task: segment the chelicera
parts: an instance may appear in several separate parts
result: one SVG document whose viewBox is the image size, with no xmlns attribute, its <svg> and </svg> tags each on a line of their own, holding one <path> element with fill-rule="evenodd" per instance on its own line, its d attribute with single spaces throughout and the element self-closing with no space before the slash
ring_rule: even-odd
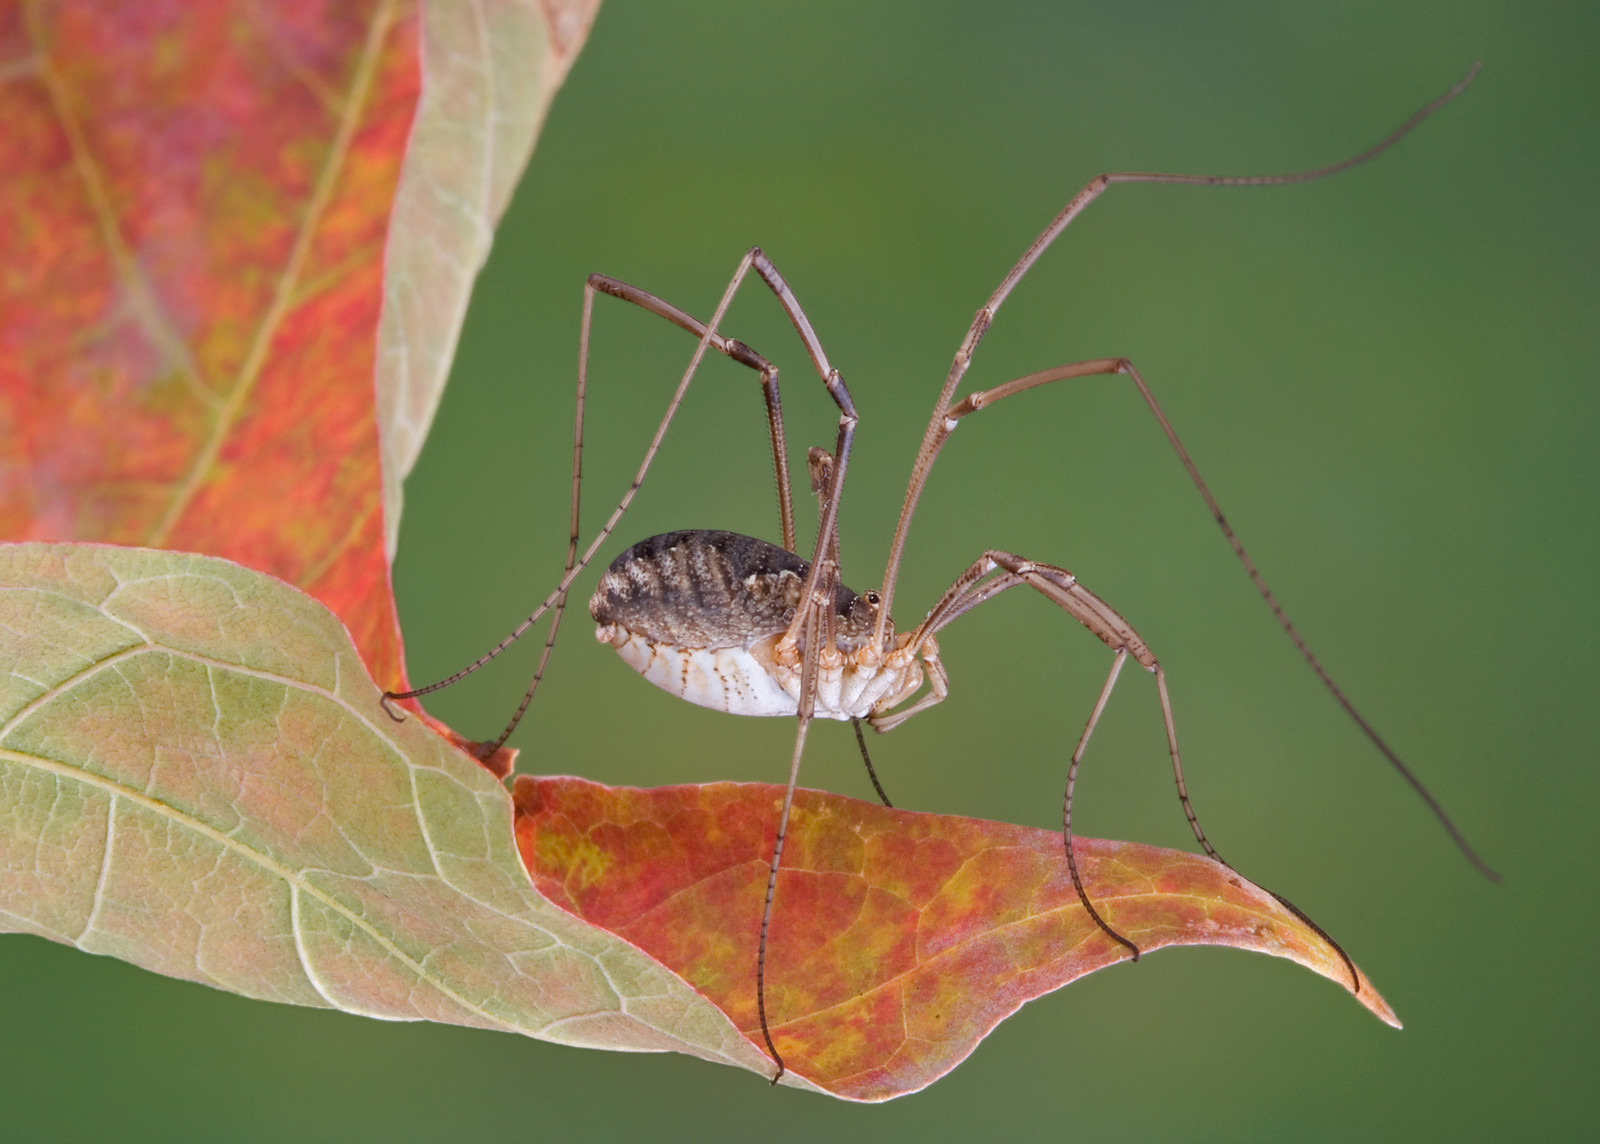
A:
<svg viewBox="0 0 1600 1144">
<path fill-rule="evenodd" d="M 453 683 L 496 657 L 549 611 L 553 615 L 543 654 L 524 700 L 501 736 L 481 749 L 486 758 L 503 744 L 525 711 L 547 665 L 570 587 L 612 533 L 635 496 L 706 352 L 716 351 L 756 372 L 764 394 L 779 505 L 780 543 L 714 530 L 679 531 L 648 538 L 620 553 L 603 574 L 590 602 L 598 636 L 647 680 L 691 702 L 736 714 L 796 717 L 797 728 L 761 914 L 755 984 L 763 1038 L 781 1078 L 785 1067 L 767 1026 L 766 957 L 772 906 L 799 769 L 811 721 L 822 718 L 853 722 L 866 759 L 862 723 L 884 732 L 944 700 L 951 693 L 936 635 L 955 620 L 1012 588 L 1029 587 L 1076 619 L 1112 652 L 1111 666 L 1068 762 L 1062 816 L 1063 855 L 1083 909 L 1100 929 L 1137 961 L 1140 948 L 1106 920 L 1083 886 L 1072 838 L 1073 790 L 1080 763 L 1121 672 L 1130 659 L 1154 677 L 1180 804 L 1200 846 L 1214 861 L 1223 862 L 1201 827 L 1187 794 L 1167 678 L 1156 655 L 1127 620 L 1065 568 L 994 547 L 978 555 L 913 627 L 897 630 L 891 611 L 909 528 L 933 464 L 963 419 L 1042 385 L 1103 376 L 1127 378 L 1155 418 L 1227 540 L 1282 626 L 1327 689 L 1420 795 L 1463 852 L 1485 875 L 1496 879 L 1430 794 L 1334 684 L 1269 590 L 1140 373 L 1127 358 L 1094 359 L 1044 369 L 956 400 L 955 393 L 1003 303 L 1058 235 L 1109 187 L 1126 182 L 1202 186 L 1275 186 L 1321 179 L 1359 165 L 1385 151 L 1467 87 L 1477 67 L 1367 151 L 1332 165 L 1294 174 L 1259 176 L 1111 173 L 1091 179 L 1032 243 L 979 310 L 954 355 L 913 465 L 879 588 L 857 593 L 843 584 L 836 519 L 859 422 L 855 401 L 783 274 L 758 247 L 745 253 L 708 323 L 637 287 L 603 275 L 591 275 L 585 287 L 580 340 L 570 531 L 565 573 L 557 587 L 505 640 L 465 669 L 431 686 L 385 696 L 385 702 L 420 696 Z M 690 332 L 699 341 L 628 491 L 580 557 L 578 512 L 589 337 L 594 300 L 601 293 L 632 303 Z M 809 560 L 798 554 L 777 367 L 753 348 L 718 331 L 739 286 L 752 274 L 776 296 L 840 415 L 833 450 L 811 449 L 807 463 L 821 518 Z M 1340 953 L 1359 989 L 1359 977 L 1338 944 L 1285 899 L 1273 894 Z"/>
</svg>

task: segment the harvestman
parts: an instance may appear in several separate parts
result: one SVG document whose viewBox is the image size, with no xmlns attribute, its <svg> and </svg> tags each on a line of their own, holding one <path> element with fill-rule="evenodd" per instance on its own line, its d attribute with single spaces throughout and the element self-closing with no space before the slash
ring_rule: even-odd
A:
<svg viewBox="0 0 1600 1144">
<path fill-rule="evenodd" d="M 1478 66 L 1378 144 L 1344 161 L 1305 172 L 1264 176 L 1208 176 L 1154 173 L 1107 173 L 1090 180 L 1032 243 L 976 315 L 954 357 L 913 466 L 888 556 L 882 589 L 858 595 L 842 584 L 836 516 L 859 419 L 850 393 L 785 279 L 758 247 L 745 253 L 708 324 L 638 288 L 597 273 L 586 283 L 580 336 L 569 544 L 564 574 L 556 590 L 501 643 L 462 671 L 422 689 L 384 695 L 385 709 L 400 719 L 390 700 L 418 697 L 454 683 L 499 655 L 550 610 L 552 621 L 533 681 L 504 733 L 479 751 L 486 759 L 501 747 L 526 711 L 550 658 L 570 587 L 613 531 L 636 494 L 707 350 L 715 350 L 759 373 L 764 393 L 778 493 L 782 545 L 725 532 L 687 531 L 649 538 L 621 553 L 603 576 L 590 604 L 598 635 L 650 681 L 695 703 L 739 714 L 797 716 L 797 731 L 771 859 L 759 935 L 756 982 L 761 1032 L 780 1079 L 786 1068 L 767 1027 L 765 961 L 775 888 L 808 727 L 818 717 L 852 721 L 866 760 L 861 720 L 884 732 L 947 698 L 949 687 L 935 635 L 959 617 L 1011 588 L 1028 585 L 1076 619 L 1113 651 L 1113 662 L 1070 760 L 1063 804 L 1063 845 L 1068 868 L 1081 905 L 1097 926 L 1138 960 L 1141 950 L 1102 917 L 1084 889 L 1073 846 L 1072 805 L 1077 769 L 1121 671 L 1130 657 L 1154 676 L 1180 803 L 1198 843 L 1210 858 L 1227 866 L 1204 833 L 1187 795 L 1165 672 L 1130 623 L 1063 568 L 992 548 L 974 560 L 911 631 L 896 635 L 890 611 L 910 521 L 935 460 L 961 419 L 1029 389 L 1068 379 L 1121 374 L 1135 385 L 1261 596 L 1324 686 L 1428 806 L 1466 857 L 1485 875 L 1498 881 L 1429 792 L 1357 711 L 1308 648 L 1252 562 L 1140 374 L 1127 358 L 1095 359 L 1038 371 L 953 402 L 954 394 L 1001 305 L 1055 238 L 1109 186 L 1121 183 L 1167 183 L 1206 186 L 1271 186 L 1319 180 L 1359 165 L 1388 149 L 1464 89 L 1479 70 Z M 698 337 L 698 344 L 629 488 L 598 535 L 578 558 L 582 433 L 590 327 L 597 292 L 631 302 Z M 798 557 L 777 368 L 749 346 L 716 332 L 741 283 L 751 271 L 771 290 L 794 326 L 840 417 L 834 451 L 811 449 L 808 464 L 821 521 L 810 562 Z M 1287 900 L 1272 894 L 1336 949 L 1360 989 L 1355 968 L 1338 944 Z"/>
</svg>

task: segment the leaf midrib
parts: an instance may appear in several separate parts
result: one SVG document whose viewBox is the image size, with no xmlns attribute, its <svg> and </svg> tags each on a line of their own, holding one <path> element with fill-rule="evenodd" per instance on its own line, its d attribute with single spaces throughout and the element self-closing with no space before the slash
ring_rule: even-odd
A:
<svg viewBox="0 0 1600 1144">
<path fill-rule="evenodd" d="M 183 480 L 177 486 L 164 518 L 155 526 L 145 542 L 152 547 L 165 547 L 171 533 L 196 496 L 258 380 L 274 335 L 290 309 L 322 215 L 331 199 L 369 95 L 383 44 L 395 19 L 395 0 L 381 0 L 370 27 L 332 143 L 296 234 L 293 247 L 245 359 L 225 395 L 208 433 Z"/>
<path fill-rule="evenodd" d="M 301 874 L 186 812 L 117 780 L 52 759 L 0 746 L 0 759 L 31 767 L 105 792 L 110 798 L 127 800 L 204 837 L 282 880 L 297 893 L 306 895 L 365 934 L 386 953 L 466 1011 L 502 1030 L 524 1032 L 517 1024 L 493 1013 L 460 993 L 397 945 L 394 940 L 359 914 L 307 880 Z M 404 751 L 341 697 L 307 682 L 152 643 L 122 650 L 92 664 L 53 687 L 49 693 L 30 702 L 0 729 L 4 734 L 16 729 L 29 715 L 47 706 L 49 701 L 120 661 L 148 654 L 169 655 L 217 669 L 249 675 L 328 699 L 374 732 L 404 759 Z M 297 931 L 296 948 L 309 984 L 326 998 L 299 943 Z M 428 848 L 436 861 L 431 875 L 447 885 L 452 885 L 436 864 L 437 856 L 430 841 Z M 329 999 L 334 1008 L 348 1008 Z"/>
</svg>

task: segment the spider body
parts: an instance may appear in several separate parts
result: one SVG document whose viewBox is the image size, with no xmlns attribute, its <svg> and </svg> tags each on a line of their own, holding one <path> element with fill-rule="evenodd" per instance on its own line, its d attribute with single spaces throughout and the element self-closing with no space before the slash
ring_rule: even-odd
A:
<svg viewBox="0 0 1600 1144">
<path fill-rule="evenodd" d="M 610 644 L 644 679 L 691 703 L 729 713 L 756 716 L 796 716 L 803 689 L 804 640 L 784 641 L 801 607 L 810 562 L 770 542 L 721 530 L 687 530 L 650 537 L 619 554 L 602 577 L 589 605 L 599 642 Z M 877 651 L 871 640 L 879 609 L 877 592 L 859 594 L 837 583 L 819 651 L 814 716 L 839 720 L 866 719 L 901 702 L 921 687 L 925 677 L 920 659 L 898 639 L 887 653 Z"/>
</svg>

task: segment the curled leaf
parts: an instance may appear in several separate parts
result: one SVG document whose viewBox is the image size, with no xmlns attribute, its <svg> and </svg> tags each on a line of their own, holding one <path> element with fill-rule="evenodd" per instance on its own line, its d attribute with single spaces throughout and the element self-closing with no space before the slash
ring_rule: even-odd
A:
<svg viewBox="0 0 1600 1144">
<path fill-rule="evenodd" d="M 421 67 L 425 78 L 393 206 L 384 258 L 384 309 L 378 332 L 376 393 L 382 455 L 387 554 L 392 561 L 397 547 L 403 482 L 418 457 L 447 380 L 474 281 L 488 253 L 493 232 L 530 157 L 547 109 L 587 37 L 600 0 L 544 0 L 540 3 L 482 5 L 461 0 L 430 0 L 422 5 Z"/>
</svg>

